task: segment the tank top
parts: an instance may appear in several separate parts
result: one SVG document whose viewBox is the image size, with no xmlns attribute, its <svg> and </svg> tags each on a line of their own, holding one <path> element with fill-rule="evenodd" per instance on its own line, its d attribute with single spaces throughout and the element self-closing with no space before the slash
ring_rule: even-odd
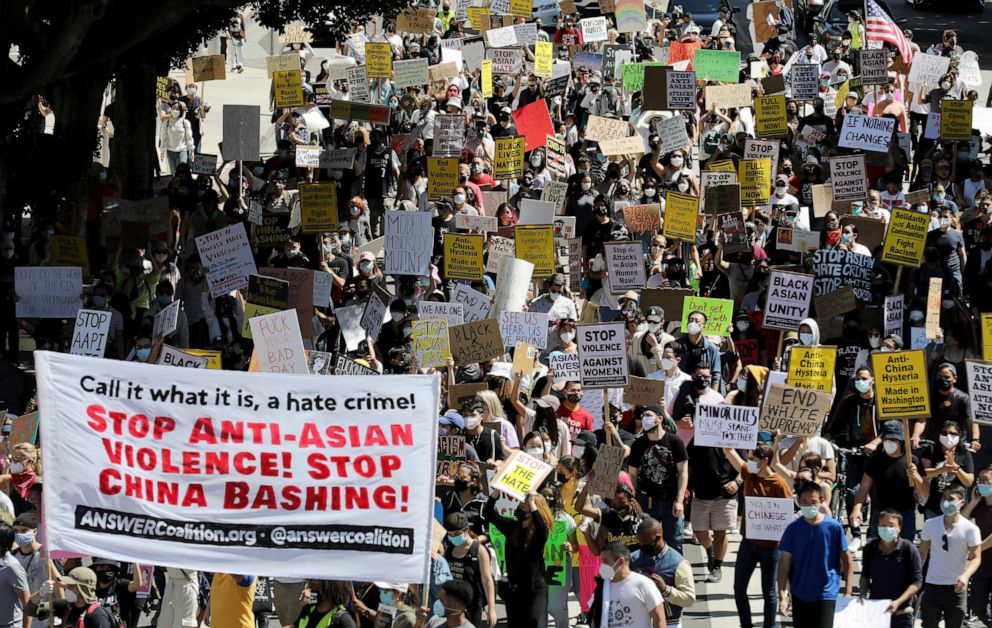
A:
<svg viewBox="0 0 992 628">
<path fill-rule="evenodd" d="M 472 587 L 474 594 L 472 602 L 467 608 L 469 615 L 473 615 L 474 611 L 481 608 L 485 596 L 482 584 L 482 579 L 478 555 L 480 551 L 484 551 L 478 541 L 474 541 L 465 555 L 458 559 L 454 554 L 455 546 L 447 544 L 445 551 L 445 558 L 448 563 L 453 579 L 462 581 L 467 583 Z"/>
</svg>

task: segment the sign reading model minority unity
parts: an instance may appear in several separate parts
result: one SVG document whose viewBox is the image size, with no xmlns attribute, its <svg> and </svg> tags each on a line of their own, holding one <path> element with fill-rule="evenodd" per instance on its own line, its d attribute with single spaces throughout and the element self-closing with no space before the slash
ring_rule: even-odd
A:
<svg viewBox="0 0 992 628">
<path fill-rule="evenodd" d="M 429 575 L 439 387 L 439 376 L 319 377 L 174 368 L 133 363 L 124 371 L 116 361 L 36 351 L 46 478 L 45 508 L 47 540 L 50 549 L 107 557 L 122 561 L 228 573 L 262 573 L 273 576 L 426 582 Z"/>
</svg>

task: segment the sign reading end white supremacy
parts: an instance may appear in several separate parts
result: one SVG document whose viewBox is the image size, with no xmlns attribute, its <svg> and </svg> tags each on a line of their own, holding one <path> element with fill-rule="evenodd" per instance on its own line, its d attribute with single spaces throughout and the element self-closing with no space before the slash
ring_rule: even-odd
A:
<svg viewBox="0 0 992 628">
<path fill-rule="evenodd" d="M 134 363 L 124 373 L 114 361 L 36 351 L 46 474 L 46 538 L 50 548 L 132 562 L 227 573 L 263 573 L 271 576 L 426 582 L 429 574 L 436 452 L 439 376 L 320 377 L 172 368 Z"/>
</svg>

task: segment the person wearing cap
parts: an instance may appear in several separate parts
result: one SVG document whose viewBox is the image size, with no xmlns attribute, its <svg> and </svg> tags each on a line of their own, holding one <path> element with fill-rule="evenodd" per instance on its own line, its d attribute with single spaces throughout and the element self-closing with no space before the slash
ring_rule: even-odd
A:
<svg viewBox="0 0 992 628">
<path fill-rule="evenodd" d="M 721 335 L 728 334 L 729 330 L 706 330 L 707 316 L 703 311 L 695 310 L 687 314 L 687 326 L 685 332 L 676 340 L 681 345 L 683 356 L 679 366 L 685 372 L 691 374 L 696 372 L 700 367 L 708 369 L 712 373 L 711 382 L 713 390 L 719 390 L 721 378 L 721 359 L 719 349 L 703 335 L 705 331 Z"/>
<path fill-rule="evenodd" d="M 47 563 L 41 550 L 42 546 L 37 539 L 37 533 L 39 525 L 37 514 L 29 512 L 20 514 L 13 522 L 13 528 L 15 536 L 14 541 L 17 547 L 11 551 L 11 555 L 20 563 L 26 572 L 29 589 L 32 593 L 37 592 L 48 578 Z"/>
<path fill-rule="evenodd" d="M 100 558 L 95 558 L 90 566 L 97 578 L 95 593 L 99 602 L 120 617 L 129 628 L 136 627 L 140 614 L 135 593 L 140 589 L 143 583 L 142 571 L 136 565 L 132 567 L 133 573 L 131 578 L 122 577 L 121 563 L 110 559 Z"/>
<path fill-rule="evenodd" d="M 939 516 L 941 495 L 943 488 L 953 483 L 959 483 L 967 489 L 971 488 L 975 483 L 974 462 L 958 423 L 952 420 L 944 421 L 940 429 L 938 441 L 924 444 L 920 456 L 924 471 L 924 477 L 930 481 L 930 497 L 924 505 L 924 515 L 926 519 Z"/>
<path fill-rule="evenodd" d="M 475 450 L 480 460 L 489 463 L 495 460 L 504 460 L 506 456 L 500 436 L 491 428 L 483 426 L 482 421 L 485 408 L 484 404 L 477 399 L 473 398 L 464 401 L 459 411 L 465 422 L 464 434 L 466 442 L 466 446 L 471 445 Z"/>
<path fill-rule="evenodd" d="M 650 375 L 659 370 L 661 357 L 664 347 L 676 339 L 664 330 L 665 317 L 663 308 L 659 306 L 650 306 L 646 315 L 647 329 L 635 332 L 631 338 L 630 347 L 628 351 L 628 363 L 632 365 L 631 373 L 642 377 Z"/>
<path fill-rule="evenodd" d="M 496 614 L 495 586 L 490 565 L 490 556 L 487 548 L 474 537 L 468 516 L 462 512 L 453 512 L 445 516 L 444 523 L 446 534 L 443 540 L 444 557 L 447 562 L 454 580 L 464 582 L 471 587 L 473 594 L 472 602 L 467 606 L 467 617 L 474 626 L 495 628 L 497 619 Z M 482 620 L 484 605 L 487 609 L 486 622 Z"/>
<path fill-rule="evenodd" d="M 980 440 L 980 426 L 973 419 L 970 396 L 956 387 L 958 376 L 957 366 L 946 361 L 937 367 L 931 388 L 931 396 L 930 419 L 916 423 L 913 435 L 916 442 L 925 435 L 932 442 L 938 442 L 942 427 L 949 421 L 956 423 L 959 427 L 961 441 L 968 444 L 972 451 L 977 453 L 982 447 Z"/>
<path fill-rule="evenodd" d="M 117 621 L 112 611 L 98 601 L 96 593 L 97 576 L 91 569 L 84 567 L 76 567 L 67 574 L 59 577 L 56 584 L 61 590 L 60 594 L 71 606 L 71 610 L 63 626 L 77 626 L 82 619 L 83 628 L 117 628 Z"/>
<path fill-rule="evenodd" d="M 685 445 L 680 436 L 664 428 L 666 414 L 660 405 L 654 404 L 645 407 L 641 416 L 642 432 L 631 447 L 627 463 L 627 471 L 633 481 L 642 510 L 661 522 L 666 543 L 681 554 L 684 528 L 684 505 L 688 484 L 688 457 Z"/>
<path fill-rule="evenodd" d="M 20 627 L 23 621 L 24 607 L 30 599 L 30 589 L 27 575 L 23 566 L 12 554 L 10 550 L 15 541 L 15 533 L 13 528 L 5 523 L 0 523 L 0 626 L 11 628 Z"/>
<path fill-rule="evenodd" d="M 517 131 L 513 123 L 512 116 L 512 109 L 508 106 L 504 106 L 499 111 L 497 117 L 497 124 L 491 128 L 491 134 L 493 138 L 501 138 L 512 137 L 518 135 Z"/>
<path fill-rule="evenodd" d="M 876 450 L 866 463 L 865 468 L 849 519 L 852 529 L 860 528 L 862 521 L 862 511 L 870 490 L 874 488 L 868 534 L 870 538 L 877 537 L 878 513 L 882 510 L 890 508 L 902 514 L 904 519 L 902 537 L 913 541 L 916 531 L 915 519 L 916 497 L 914 491 L 925 499 L 929 496 L 929 483 L 924 480 L 918 470 L 922 468 L 918 457 L 913 454 L 908 467 L 904 448 L 906 437 L 902 422 L 898 420 L 890 420 L 883 423 L 881 428 L 882 450 Z M 907 476 L 912 481 L 911 486 L 907 481 Z M 856 546 L 851 551 L 858 551 Z"/>
<path fill-rule="evenodd" d="M 549 323 L 555 324 L 562 320 L 577 320 L 578 316 L 574 302 L 565 294 L 566 286 L 566 280 L 563 273 L 556 273 L 545 282 L 547 292 L 533 299 L 528 306 L 528 312 L 548 314 Z"/>
<path fill-rule="evenodd" d="M 783 174 L 779 174 L 776 179 L 774 187 L 774 192 L 771 199 L 772 206 L 779 206 L 798 205 L 799 201 L 796 197 L 789 193 L 789 179 L 787 175 Z"/>
</svg>

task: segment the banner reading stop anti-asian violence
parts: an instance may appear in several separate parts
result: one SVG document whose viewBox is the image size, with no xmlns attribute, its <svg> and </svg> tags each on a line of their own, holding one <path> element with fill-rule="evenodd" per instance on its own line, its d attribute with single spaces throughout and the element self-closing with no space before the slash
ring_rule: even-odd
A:
<svg viewBox="0 0 992 628">
<path fill-rule="evenodd" d="M 122 561 L 228 573 L 259 573 L 273 576 L 372 581 L 425 582 L 428 576 L 436 449 L 439 381 L 436 376 L 314 378 L 305 375 L 257 374 L 163 367 L 133 363 L 123 370 L 120 362 L 36 351 L 46 474 L 45 515 L 49 549 L 108 557 Z"/>
</svg>

